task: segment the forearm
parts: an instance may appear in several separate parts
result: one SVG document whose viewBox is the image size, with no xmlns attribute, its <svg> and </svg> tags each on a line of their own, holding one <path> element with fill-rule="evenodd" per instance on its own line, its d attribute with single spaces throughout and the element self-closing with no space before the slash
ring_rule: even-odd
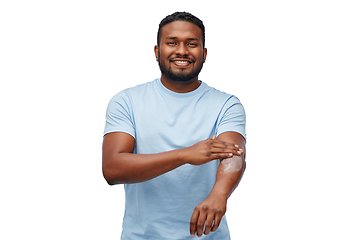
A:
<svg viewBox="0 0 360 240">
<path fill-rule="evenodd" d="M 246 166 L 245 158 L 243 153 L 239 156 L 232 156 L 234 157 L 224 159 L 221 161 L 217 171 L 216 177 L 216 181 L 212 190 L 211 194 L 223 195 L 228 198 L 238 185 L 244 173 Z"/>
<path fill-rule="evenodd" d="M 172 170 L 184 164 L 180 154 L 180 150 L 172 150 L 174 151 L 165 152 L 154 154 L 144 154 L 122 153 L 118 153 L 113 155 L 110 160 L 103 164 L 103 170 L 104 176 L 107 181 L 110 185 L 119 184 L 125 184 L 136 183 L 146 181 L 154 178 Z"/>
<path fill-rule="evenodd" d="M 226 158 L 235 155 L 241 154 L 238 146 L 214 139 L 215 137 L 201 141 L 189 147 L 179 149 L 155 154 L 136 154 L 132 153 L 135 145 L 135 139 L 130 135 L 123 133 L 113 133 L 105 136 L 103 146 L 103 174 L 105 178 L 110 185 L 118 184 L 143 182 L 154 178 L 172 170 L 185 164 L 200 165 L 216 159 Z"/>
<path fill-rule="evenodd" d="M 206 235 L 217 230 L 220 224 L 222 218 L 226 211 L 227 200 L 231 194 L 235 189 L 239 183 L 245 170 L 246 163 L 245 162 L 244 153 L 239 156 L 237 155 L 229 158 L 223 159 L 219 165 L 216 177 L 216 181 L 211 192 L 208 197 L 195 208 L 192 216 L 190 222 L 190 235 L 194 237 L 196 232 L 199 238 L 203 233 Z"/>
</svg>

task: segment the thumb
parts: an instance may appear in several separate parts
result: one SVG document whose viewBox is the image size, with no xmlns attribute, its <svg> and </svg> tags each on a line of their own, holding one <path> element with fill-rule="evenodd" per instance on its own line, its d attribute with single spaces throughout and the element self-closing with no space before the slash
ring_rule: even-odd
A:
<svg viewBox="0 0 360 240">
<path fill-rule="evenodd" d="M 212 138 L 214 141 L 216 139 L 216 135 L 215 134 Z"/>
</svg>

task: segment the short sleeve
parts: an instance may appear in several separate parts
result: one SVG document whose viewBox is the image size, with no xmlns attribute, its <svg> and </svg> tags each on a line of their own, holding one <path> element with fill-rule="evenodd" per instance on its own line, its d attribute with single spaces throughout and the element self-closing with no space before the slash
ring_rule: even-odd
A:
<svg viewBox="0 0 360 240">
<path fill-rule="evenodd" d="M 123 132 L 129 134 L 135 138 L 135 126 L 133 117 L 133 113 L 131 105 L 131 100 L 129 96 L 126 91 L 122 91 L 113 97 L 110 101 L 107 108 L 106 115 L 106 122 L 105 126 L 104 135 L 108 133 L 115 132 Z"/>
<path fill-rule="evenodd" d="M 222 133 L 230 131 L 236 132 L 240 133 L 246 140 L 246 131 L 245 127 L 246 123 L 246 119 L 245 110 L 243 106 L 237 97 L 233 96 L 232 96 L 228 98 L 223 107 L 220 114 L 220 119 L 217 125 L 217 130 L 216 132 L 218 136 Z"/>
</svg>

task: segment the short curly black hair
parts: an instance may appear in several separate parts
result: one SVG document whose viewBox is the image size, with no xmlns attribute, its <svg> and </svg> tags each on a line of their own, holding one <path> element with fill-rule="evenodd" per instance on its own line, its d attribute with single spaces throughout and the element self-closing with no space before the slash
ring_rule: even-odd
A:
<svg viewBox="0 0 360 240">
<path fill-rule="evenodd" d="M 200 27 L 200 28 L 202 32 L 203 47 L 205 47 L 205 27 L 202 21 L 198 18 L 190 13 L 186 12 L 176 12 L 166 17 L 160 22 L 158 31 L 157 36 L 157 44 L 159 47 L 160 39 L 160 35 L 162 27 L 167 24 L 176 21 L 186 21 L 194 24 Z"/>
</svg>

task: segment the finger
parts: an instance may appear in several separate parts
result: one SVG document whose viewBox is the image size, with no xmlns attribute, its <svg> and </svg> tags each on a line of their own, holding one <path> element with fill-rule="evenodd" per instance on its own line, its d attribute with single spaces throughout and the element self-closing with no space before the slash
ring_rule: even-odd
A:
<svg viewBox="0 0 360 240">
<path fill-rule="evenodd" d="M 212 145 L 213 147 L 220 148 L 225 148 L 237 150 L 241 149 L 238 147 L 240 146 L 238 146 L 235 144 L 219 141 L 214 141 Z"/>
<path fill-rule="evenodd" d="M 216 139 L 216 135 L 215 134 L 212 138 L 214 141 Z"/>
<path fill-rule="evenodd" d="M 197 229 L 196 230 L 197 226 L 198 218 L 200 214 L 200 212 L 196 207 L 192 215 L 190 222 L 190 234 L 193 238 L 195 235 L 195 233 Z"/>
<path fill-rule="evenodd" d="M 205 227 L 204 234 L 207 235 L 211 232 L 212 229 L 215 216 L 216 215 L 210 214 L 212 215 L 208 215 L 206 221 Z"/>
<path fill-rule="evenodd" d="M 221 160 L 233 157 L 235 155 L 232 153 L 213 153 L 207 156 L 209 160 L 214 160 L 218 159 Z"/>
<path fill-rule="evenodd" d="M 215 232 L 218 228 L 219 226 L 223 215 L 221 214 L 217 214 L 215 215 L 214 224 L 211 230 L 213 232 Z"/>
<path fill-rule="evenodd" d="M 204 229 L 205 222 L 207 217 L 207 208 L 205 205 L 202 210 L 204 210 L 200 212 L 200 215 L 198 219 L 197 226 L 197 236 L 200 237 L 202 236 Z"/>
<path fill-rule="evenodd" d="M 240 146 L 236 144 L 229 142 L 227 142 L 216 139 L 215 142 L 218 143 L 223 144 L 225 146 L 234 146 L 236 148 L 240 148 Z"/>
<path fill-rule="evenodd" d="M 214 156 L 216 160 L 217 159 L 230 158 L 234 156 L 238 156 L 242 154 L 242 151 L 238 151 L 234 150 L 231 151 L 223 150 L 216 149 L 209 152 L 208 157 L 214 158 Z"/>
<path fill-rule="evenodd" d="M 210 151 L 212 153 L 232 153 L 236 155 L 239 155 L 243 152 L 242 149 L 238 150 L 237 149 L 221 148 L 211 148 Z"/>
<path fill-rule="evenodd" d="M 206 156 L 206 161 L 208 162 L 213 160 L 229 158 L 233 157 L 235 155 L 232 153 L 214 153 L 208 152 L 208 154 Z"/>
<path fill-rule="evenodd" d="M 215 153 L 232 153 L 237 154 L 241 153 L 240 150 L 240 149 L 231 148 L 217 147 L 211 147 L 213 148 L 209 149 L 210 152 Z"/>
</svg>

